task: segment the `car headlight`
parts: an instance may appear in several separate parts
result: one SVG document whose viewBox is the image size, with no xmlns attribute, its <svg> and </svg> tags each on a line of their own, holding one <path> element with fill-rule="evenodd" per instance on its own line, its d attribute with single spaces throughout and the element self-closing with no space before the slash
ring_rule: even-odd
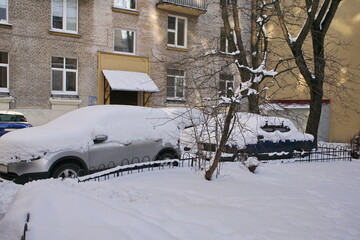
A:
<svg viewBox="0 0 360 240">
<path fill-rule="evenodd" d="M 39 155 L 38 157 L 34 157 L 26 160 L 20 160 L 20 162 L 30 162 L 35 161 L 41 159 L 41 158 Z"/>
<path fill-rule="evenodd" d="M 0 164 L 0 172 L 5 173 L 9 172 L 8 171 L 8 166 L 6 165 Z"/>
</svg>

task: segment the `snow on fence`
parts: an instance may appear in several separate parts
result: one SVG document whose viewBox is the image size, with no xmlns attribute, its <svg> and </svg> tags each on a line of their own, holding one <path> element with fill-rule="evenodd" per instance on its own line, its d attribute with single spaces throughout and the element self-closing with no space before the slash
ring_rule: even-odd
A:
<svg viewBox="0 0 360 240">
<path fill-rule="evenodd" d="M 26 219 L 24 226 L 22 238 L 21 236 L 21 240 L 26 240 L 26 233 L 28 230 L 28 225 L 30 218 L 30 213 L 28 213 Z"/>
<path fill-rule="evenodd" d="M 145 157 L 141 160 L 136 157 L 131 160 L 127 159 L 122 160 L 121 166 L 115 166 L 115 163 L 111 163 L 106 167 L 105 165 L 100 167 L 100 169 L 90 168 L 89 170 L 95 171 L 94 170 L 98 171 L 102 169 L 108 169 L 92 174 L 81 177 L 77 177 L 79 182 L 84 182 L 93 180 L 98 181 L 110 179 L 110 178 L 122 176 L 124 174 L 130 174 L 134 172 L 134 171 L 138 172 L 142 172 L 147 169 L 149 171 L 156 169 L 172 168 L 179 165 L 183 166 L 184 165 L 179 163 L 183 160 L 176 159 L 162 160 L 151 160 L 150 157 Z M 80 172 L 78 172 L 78 175 L 84 175 Z"/>
<path fill-rule="evenodd" d="M 351 161 L 352 159 L 350 152 L 351 154 L 351 148 L 347 146 L 329 143 L 320 143 L 322 144 L 318 144 L 318 147 L 313 149 L 309 152 L 308 152 L 302 157 L 297 156 L 295 155 L 291 158 L 281 159 L 267 160 L 261 161 L 264 162 L 271 162 L 275 161 L 288 162 L 314 162 L 337 161 Z"/>
</svg>

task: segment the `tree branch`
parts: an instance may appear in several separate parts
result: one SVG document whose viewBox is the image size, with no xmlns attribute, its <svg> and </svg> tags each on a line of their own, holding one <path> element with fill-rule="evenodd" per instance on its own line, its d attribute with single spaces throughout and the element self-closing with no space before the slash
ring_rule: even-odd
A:
<svg viewBox="0 0 360 240">
<path fill-rule="evenodd" d="M 321 27 L 323 34 L 326 34 L 334 17 L 336 12 L 339 5 L 342 0 L 332 0 L 329 10 L 328 10 Z"/>
<path fill-rule="evenodd" d="M 308 35 L 312 25 L 313 25 L 316 13 L 318 9 L 319 4 L 319 0 L 314 0 L 311 5 L 308 0 L 306 5 L 308 16 L 306 20 L 304 25 L 300 31 L 300 32 L 295 42 L 296 45 L 302 45 Z"/>
</svg>

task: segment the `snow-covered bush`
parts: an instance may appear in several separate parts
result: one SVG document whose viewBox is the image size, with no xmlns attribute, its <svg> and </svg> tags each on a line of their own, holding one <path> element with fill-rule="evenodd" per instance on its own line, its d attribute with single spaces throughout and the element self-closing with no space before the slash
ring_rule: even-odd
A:
<svg viewBox="0 0 360 240">
<path fill-rule="evenodd" d="M 249 157 L 244 163 L 244 165 L 248 168 L 250 172 L 254 173 L 256 169 L 260 164 L 261 162 L 255 157 Z"/>
</svg>

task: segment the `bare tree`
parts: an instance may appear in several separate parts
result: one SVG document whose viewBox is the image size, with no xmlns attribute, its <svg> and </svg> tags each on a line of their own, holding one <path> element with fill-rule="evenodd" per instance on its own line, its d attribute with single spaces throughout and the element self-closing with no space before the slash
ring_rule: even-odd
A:
<svg viewBox="0 0 360 240">
<path fill-rule="evenodd" d="M 250 12 L 250 34 L 251 44 L 250 51 L 246 49 L 247 41 L 243 38 L 244 32 L 240 24 L 239 10 L 243 6 L 239 6 L 237 0 L 220 0 L 221 15 L 224 25 L 224 29 L 227 41 L 240 75 L 241 79 L 241 83 L 239 88 L 233 92 L 233 97 L 227 100 L 229 106 L 225 116 L 225 120 L 222 127 L 221 137 L 211 165 L 205 174 L 205 179 L 211 180 L 213 174 L 216 169 L 221 158 L 221 153 L 231 133 L 232 127 L 234 123 L 234 116 L 237 110 L 237 106 L 241 99 L 248 98 L 249 104 L 248 111 L 252 113 L 259 113 L 259 84 L 269 77 L 273 78 L 279 73 L 274 70 L 267 71 L 266 66 L 268 54 L 268 38 L 266 26 L 271 16 L 270 9 L 273 2 L 251 0 L 250 10 L 247 8 L 246 3 L 242 2 L 244 8 Z M 230 2 L 232 11 L 230 14 L 228 8 Z M 235 37 L 231 36 L 233 30 Z M 231 28 L 232 21 L 234 28 Z"/>
<path fill-rule="evenodd" d="M 294 1 L 290 7 L 302 10 L 304 15 L 303 24 L 299 29 L 292 26 L 298 24 L 299 18 L 294 20 L 298 22 L 291 22 L 288 17 L 289 16 L 284 9 L 289 8 L 286 4 L 286 1 L 276 0 L 275 6 L 280 26 L 284 37 L 293 55 L 295 62 L 309 89 L 310 93 L 310 111 L 307 123 L 306 132 L 312 134 L 315 138 L 316 143 L 322 107 L 322 101 L 324 94 L 323 86 L 324 82 L 326 64 L 325 51 L 325 38 L 331 23 L 340 4 L 341 0 L 303 0 L 302 5 L 299 0 Z M 304 48 L 305 41 L 311 37 L 312 49 L 308 49 Z M 297 34 L 293 34 L 291 31 L 297 31 Z"/>
</svg>

